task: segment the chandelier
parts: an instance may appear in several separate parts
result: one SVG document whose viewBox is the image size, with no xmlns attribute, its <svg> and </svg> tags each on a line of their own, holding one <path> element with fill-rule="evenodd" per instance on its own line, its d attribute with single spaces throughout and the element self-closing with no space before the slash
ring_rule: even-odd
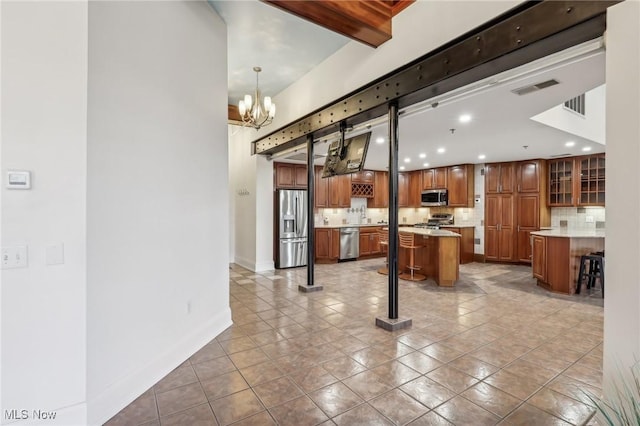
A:
<svg viewBox="0 0 640 426">
<path fill-rule="evenodd" d="M 256 81 L 255 98 L 248 94 L 244 96 L 244 99 L 239 101 L 239 112 L 244 126 L 249 126 L 254 128 L 257 130 L 271 123 L 275 115 L 276 107 L 271 101 L 271 97 L 267 96 L 261 101 L 261 93 L 258 86 L 258 76 L 261 71 L 261 67 L 253 67 L 253 71 L 256 72 Z"/>
</svg>

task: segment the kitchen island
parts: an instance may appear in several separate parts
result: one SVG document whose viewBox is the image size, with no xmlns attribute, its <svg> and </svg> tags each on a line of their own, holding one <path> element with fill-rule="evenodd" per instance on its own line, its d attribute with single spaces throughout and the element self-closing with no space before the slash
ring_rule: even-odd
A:
<svg viewBox="0 0 640 426">
<path fill-rule="evenodd" d="M 455 282 L 459 279 L 459 261 L 460 241 L 461 235 L 457 233 L 442 229 L 437 230 L 409 227 L 399 227 L 399 233 L 410 233 L 416 235 L 415 242 L 422 247 L 416 250 L 414 263 L 422 268 L 419 273 L 424 275 L 428 278 L 433 278 L 439 286 L 454 286 Z M 409 254 L 407 249 L 399 248 L 398 257 L 398 267 L 401 272 L 408 272 L 406 265 L 408 264 Z"/>
<path fill-rule="evenodd" d="M 538 285 L 551 291 L 566 294 L 574 294 L 576 289 L 576 283 L 579 271 L 581 255 L 604 250 L 604 241 L 605 235 L 604 230 L 572 230 L 566 229 L 538 231 L 531 233 L 532 249 L 532 268 L 533 276 L 537 279 Z"/>
</svg>

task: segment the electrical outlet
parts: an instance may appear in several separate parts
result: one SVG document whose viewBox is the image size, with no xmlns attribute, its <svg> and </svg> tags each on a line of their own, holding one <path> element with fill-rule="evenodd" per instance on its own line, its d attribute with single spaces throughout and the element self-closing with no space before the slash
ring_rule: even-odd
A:
<svg viewBox="0 0 640 426">
<path fill-rule="evenodd" d="M 586 217 L 585 215 L 585 222 L 588 223 L 593 223 L 594 221 L 594 217 L 592 216 L 587 215 Z"/>
<path fill-rule="evenodd" d="M 1 249 L 0 258 L 2 263 L 1 265 L 2 269 L 22 268 L 26 268 L 28 265 L 27 250 L 27 246 L 15 246 L 11 247 L 4 247 Z"/>
</svg>

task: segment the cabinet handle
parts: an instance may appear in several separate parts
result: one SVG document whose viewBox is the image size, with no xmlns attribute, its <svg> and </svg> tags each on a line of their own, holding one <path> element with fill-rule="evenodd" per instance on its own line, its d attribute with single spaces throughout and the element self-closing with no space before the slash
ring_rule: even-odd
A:
<svg viewBox="0 0 640 426">
<path fill-rule="evenodd" d="M 517 231 L 520 232 L 520 225 L 517 226 Z"/>
<path fill-rule="evenodd" d="M 502 184 L 499 184 L 498 187 L 498 192 L 502 192 Z"/>
<path fill-rule="evenodd" d="M 520 192 L 520 186 L 518 183 L 517 187 L 517 191 Z"/>
</svg>

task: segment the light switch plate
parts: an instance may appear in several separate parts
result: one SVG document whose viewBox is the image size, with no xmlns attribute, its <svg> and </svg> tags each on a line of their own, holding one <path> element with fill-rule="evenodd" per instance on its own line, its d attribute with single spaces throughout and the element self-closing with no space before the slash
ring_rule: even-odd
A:
<svg viewBox="0 0 640 426">
<path fill-rule="evenodd" d="M 31 174 L 29 171 L 13 170 L 9 170 L 7 173 L 7 178 L 6 187 L 9 189 L 31 189 Z"/>
<path fill-rule="evenodd" d="M 27 246 L 15 246 L 11 247 L 2 247 L 0 251 L 0 256 L 1 268 L 4 269 L 25 268 L 28 266 L 28 262 L 27 253 L 28 253 Z"/>
<path fill-rule="evenodd" d="M 61 242 L 60 244 L 48 245 L 46 248 L 46 265 L 53 265 L 64 264 L 64 246 Z"/>
</svg>

